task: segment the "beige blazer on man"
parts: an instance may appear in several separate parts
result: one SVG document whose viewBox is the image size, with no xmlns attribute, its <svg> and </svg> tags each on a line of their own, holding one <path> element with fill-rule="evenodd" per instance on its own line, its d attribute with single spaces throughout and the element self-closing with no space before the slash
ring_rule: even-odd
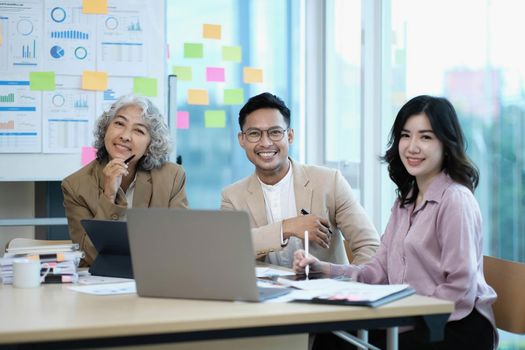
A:
<svg viewBox="0 0 525 350">
<path fill-rule="evenodd" d="M 343 245 L 343 237 L 348 241 L 352 251 L 354 264 L 366 263 L 379 247 L 379 235 L 360 204 L 355 198 L 350 186 L 338 170 L 322 167 L 302 164 L 292 161 L 293 181 L 297 211 L 297 216 L 301 215 L 300 210 L 304 209 L 311 213 L 328 219 L 331 229 L 333 233 L 329 249 L 323 248 L 316 244 L 310 244 L 310 253 L 322 260 L 341 264 L 349 262 Z M 286 254 L 278 254 L 282 250 L 280 236 L 281 222 L 268 224 L 263 193 L 260 183 L 255 173 L 225 188 L 222 193 L 221 209 L 246 211 L 250 218 L 255 252 L 258 256 L 262 254 L 267 255 L 267 262 L 290 266 L 293 261 L 292 252 L 304 245 L 300 239 L 290 240 L 289 245 L 293 245 Z"/>
<path fill-rule="evenodd" d="M 80 223 L 80 219 L 91 219 L 124 220 L 128 204 L 124 192 L 119 188 L 115 202 L 111 203 L 104 194 L 104 176 L 102 171 L 107 162 L 101 164 L 95 160 L 83 168 L 65 178 L 61 184 L 64 197 L 64 205 L 68 222 L 70 236 L 73 241 L 79 244 L 86 255 L 84 260 L 89 266 L 98 253 Z M 150 171 L 138 170 L 136 176 L 136 180 L 133 198 L 132 207 L 141 208 L 161 207 L 165 208 L 180 207 L 187 208 L 188 204 L 185 189 L 186 176 L 182 167 L 176 164 L 167 162 L 159 168 Z"/>
</svg>

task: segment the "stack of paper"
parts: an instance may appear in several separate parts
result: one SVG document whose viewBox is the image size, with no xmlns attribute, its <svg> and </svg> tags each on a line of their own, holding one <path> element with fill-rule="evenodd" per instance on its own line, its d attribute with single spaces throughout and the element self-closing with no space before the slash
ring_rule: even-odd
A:
<svg viewBox="0 0 525 350">
<path fill-rule="evenodd" d="M 293 287 L 308 292 L 309 298 L 297 297 L 295 301 L 327 304 L 348 305 L 358 305 L 376 307 L 416 293 L 409 285 L 405 284 L 377 285 L 326 278 L 309 280 L 295 281 L 284 278 L 278 278 L 278 282 L 284 285 Z"/>
<path fill-rule="evenodd" d="M 11 284 L 13 280 L 13 272 L 12 265 L 14 260 L 18 258 L 27 258 L 40 260 L 42 266 L 41 270 L 43 274 L 49 267 L 49 272 L 45 278 L 43 283 L 70 283 L 78 281 L 77 269 L 81 260 L 84 256 L 83 252 L 79 251 L 79 245 L 67 240 L 60 241 L 28 239 L 24 238 L 17 238 L 10 241 L 6 249 L 6 252 L 0 260 L 0 282 L 7 284 Z"/>
</svg>

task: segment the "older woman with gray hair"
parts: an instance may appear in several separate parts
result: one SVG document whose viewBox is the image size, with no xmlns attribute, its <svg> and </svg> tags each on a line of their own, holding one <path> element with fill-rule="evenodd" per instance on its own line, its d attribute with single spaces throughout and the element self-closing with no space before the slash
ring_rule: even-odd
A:
<svg viewBox="0 0 525 350">
<path fill-rule="evenodd" d="M 185 190 L 185 172 L 181 166 L 167 161 L 170 147 L 169 131 L 160 112 L 146 97 L 127 95 L 119 98 L 97 121 L 94 134 L 95 138 L 94 145 L 97 150 L 97 159 L 64 179 L 62 185 L 66 213 L 71 239 L 80 246 L 86 255 L 83 265 L 90 265 L 98 253 L 80 223 L 82 219 L 124 220 L 127 208 L 134 207 L 187 207 L 188 203 Z"/>
</svg>

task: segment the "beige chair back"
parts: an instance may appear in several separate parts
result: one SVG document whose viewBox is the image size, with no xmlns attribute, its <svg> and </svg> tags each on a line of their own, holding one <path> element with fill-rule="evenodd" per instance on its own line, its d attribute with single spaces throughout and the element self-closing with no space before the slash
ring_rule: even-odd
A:
<svg viewBox="0 0 525 350">
<path fill-rule="evenodd" d="M 497 300 L 493 305 L 497 328 L 514 333 L 525 334 L 525 264 L 496 258 L 488 256 L 484 256 L 484 275 L 487 282 L 497 293 Z"/>
</svg>

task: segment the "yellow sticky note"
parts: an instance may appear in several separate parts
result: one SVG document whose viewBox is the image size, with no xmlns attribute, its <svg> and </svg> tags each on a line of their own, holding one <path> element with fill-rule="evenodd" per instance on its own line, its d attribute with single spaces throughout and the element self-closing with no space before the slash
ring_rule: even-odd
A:
<svg viewBox="0 0 525 350">
<path fill-rule="evenodd" d="M 203 38 L 212 39 L 221 39 L 221 25 L 207 24 L 203 24 Z"/>
<path fill-rule="evenodd" d="M 243 67 L 243 79 L 244 83 L 262 83 L 263 81 L 263 70 L 261 69 L 247 67 Z"/>
<path fill-rule="evenodd" d="M 90 71 L 84 71 L 82 77 L 82 89 L 87 90 L 105 91 L 108 87 L 108 77 L 106 72 Z"/>
<path fill-rule="evenodd" d="M 83 0 L 82 7 L 82 13 L 87 14 L 107 14 L 108 12 L 108 1 L 106 0 Z"/>
<path fill-rule="evenodd" d="M 176 75 L 178 80 L 185 81 L 191 81 L 192 79 L 192 67 L 190 66 L 173 66 L 172 72 Z"/>
<path fill-rule="evenodd" d="M 206 111 L 205 112 L 205 128 L 225 128 L 226 126 L 226 114 L 224 110 L 208 110 Z"/>
<path fill-rule="evenodd" d="M 188 89 L 188 104 L 193 105 L 208 105 L 209 103 L 208 91 L 207 90 L 199 89 Z"/>
</svg>

